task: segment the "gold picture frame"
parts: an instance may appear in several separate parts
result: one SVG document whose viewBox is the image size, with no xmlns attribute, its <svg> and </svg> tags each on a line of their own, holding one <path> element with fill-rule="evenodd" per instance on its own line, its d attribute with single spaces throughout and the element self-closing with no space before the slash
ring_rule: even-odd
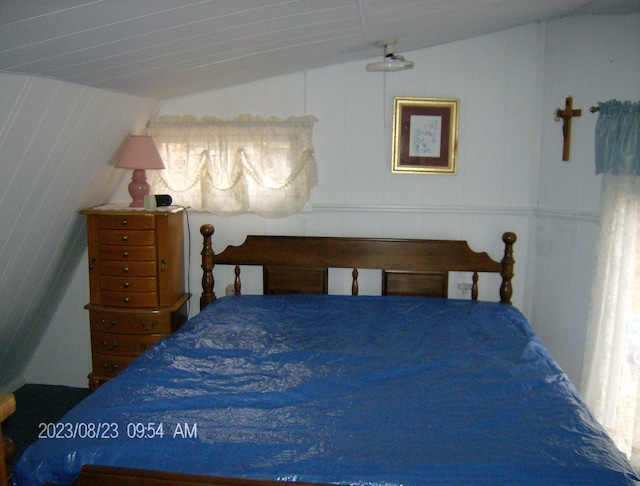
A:
<svg viewBox="0 0 640 486">
<path fill-rule="evenodd" d="M 459 99 L 447 98 L 419 98 L 398 97 L 394 98 L 394 108 L 392 162 L 392 173 L 427 173 L 455 175 L 457 170 Z"/>
</svg>

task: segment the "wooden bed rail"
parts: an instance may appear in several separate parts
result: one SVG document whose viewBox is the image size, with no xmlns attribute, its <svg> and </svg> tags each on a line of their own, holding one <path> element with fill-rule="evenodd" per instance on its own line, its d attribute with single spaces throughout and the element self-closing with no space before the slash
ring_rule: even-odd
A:
<svg viewBox="0 0 640 486">
<path fill-rule="evenodd" d="M 478 272 L 500 273 L 502 280 L 499 292 L 501 303 L 511 303 L 514 260 L 513 255 L 513 246 L 517 239 L 516 233 L 508 232 L 503 234 L 504 256 L 500 262 L 493 260 L 486 252 L 478 253 L 471 250 L 466 241 L 452 240 L 427 240 L 330 237 L 260 236 L 249 236 L 241 246 L 230 246 L 216 256 L 212 250 L 213 225 L 205 224 L 199 229 L 203 237 L 202 262 L 202 292 L 200 302 L 201 309 L 216 299 L 213 271 L 215 264 L 235 265 L 234 293 L 239 295 L 241 291 L 240 265 L 262 265 L 264 293 L 328 293 L 328 268 L 352 268 L 352 295 L 358 295 L 358 268 L 381 269 L 383 273 L 383 295 L 411 295 L 447 297 L 448 273 L 453 271 L 472 272 L 471 299 L 478 300 Z"/>
</svg>

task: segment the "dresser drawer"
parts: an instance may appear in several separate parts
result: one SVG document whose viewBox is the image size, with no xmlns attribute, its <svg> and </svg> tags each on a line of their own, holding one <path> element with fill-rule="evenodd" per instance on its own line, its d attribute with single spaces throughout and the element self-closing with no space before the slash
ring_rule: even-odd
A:
<svg viewBox="0 0 640 486">
<path fill-rule="evenodd" d="M 103 276 L 101 279 L 101 289 L 109 291 L 120 291 L 143 292 L 157 292 L 157 279 L 154 277 L 133 277 L 127 276 L 123 277 L 117 276 Z"/>
<path fill-rule="evenodd" d="M 93 353 L 92 359 L 93 375 L 99 375 L 108 378 L 116 376 L 121 371 L 126 368 L 135 357 L 136 356 L 118 356 L 105 354 Z"/>
<path fill-rule="evenodd" d="M 115 245 L 144 245 L 153 246 L 156 242 L 156 232 L 152 230 L 130 230 L 127 228 L 120 230 L 101 230 L 98 232 L 100 244 Z"/>
<path fill-rule="evenodd" d="M 100 272 L 103 277 L 104 275 L 111 276 L 125 276 L 129 275 L 134 276 L 156 276 L 157 263 L 153 261 L 143 261 L 145 262 L 133 261 L 128 262 L 120 261 L 102 261 L 100 264 Z"/>
<path fill-rule="evenodd" d="M 159 340 L 166 336 L 165 334 L 121 334 L 95 331 L 91 333 L 92 353 L 113 355 L 132 356 L 138 356 L 154 345 Z"/>
<path fill-rule="evenodd" d="M 92 332 L 103 332 L 137 334 L 170 334 L 173 330 L 171 313 L 167 312 L 158 313 L 148 312 L 119 312 L 90 310 L 90 326 Z"/>
<path fill-rule="evenodd" d="M 121 228 L 138 229 L 155 229 L 156 225 L 154 215 L 150 214 L 138 214 L 124 215 L 120 214 L 116 215 L 101 214 L 96 216 L 97 226 L 100 229 L 117 229 Z"/>
<path fill-rule="evenodd" d="M 157 292 L 122 292 L 106 291 L 102 290 L 102 304 L 108 306 L 145 307 L 153 308 L 158 306 L 158 297 Z"/>
<path fill-rule="evenodd" d="M 136 246 L 114 245 L 100 245 L 99 250 L 99 257 L 102 261 L 106 260 L 127 261 L 156 261 L 156 246 Z"/>
</svg>

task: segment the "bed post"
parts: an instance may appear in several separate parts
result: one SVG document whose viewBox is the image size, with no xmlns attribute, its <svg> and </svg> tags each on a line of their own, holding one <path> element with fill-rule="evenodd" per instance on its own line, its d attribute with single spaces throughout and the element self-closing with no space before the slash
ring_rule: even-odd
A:
<svg viewBox="0 0 640 486">
<path fill-rule="evenodd" d="M 236 265 L 234 269 L 235 278 L 234 281 L 234 295 L 241 295 L 241 281 L 240 276 L 241 270 L 239 265 Z"/>
<path fill-rule="evenodd" d="M 201 225 L 200 232 L 203 237 L 202 261 L 201 268 L 203 269 L 202 284 L 203 291 L 200 300 L 200 310 L 201 310 L 216 299 L 216 296 L 213 290 L 214 286 L 213 267 L 214 267 L 213 258 L 214 254 L 212 247 L 211 238 L 214 232 L 214 227 L 210 224 Z"/>
<path fill-rule="evenodd" d="M 505 244 L 504 255 L 501 261 L 502 267 L 501 273 L 502 279 L 502 284 L 500 290 L 500 302 L 502 303 L 511 304 L 512 289 L 511 280 L 514 276 L 513 272 L 513 268 L 515 261 L 513 257 L 513 244 L 516 242 L 517 238 L 516 234 L 512 232 L 507 232 L 503 234 L 503 241 Z"/>
</svg>

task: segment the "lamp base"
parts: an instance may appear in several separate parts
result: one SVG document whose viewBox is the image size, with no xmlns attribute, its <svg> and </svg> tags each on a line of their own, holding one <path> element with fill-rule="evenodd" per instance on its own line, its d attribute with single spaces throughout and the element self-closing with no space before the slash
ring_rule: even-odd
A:
<svg viewBox="0 0 640 486">
<path fill-rule="evenodd" d="M 132 201 L 129 207 L 144 207 L 144 196 L 150 194 L 150 186 L 147 181 L 145 171 L 144 169 L 135 169 L 133 172 L 132 179 L 128 186 L 129 193 L 132 197 Z"/>
</svg>

